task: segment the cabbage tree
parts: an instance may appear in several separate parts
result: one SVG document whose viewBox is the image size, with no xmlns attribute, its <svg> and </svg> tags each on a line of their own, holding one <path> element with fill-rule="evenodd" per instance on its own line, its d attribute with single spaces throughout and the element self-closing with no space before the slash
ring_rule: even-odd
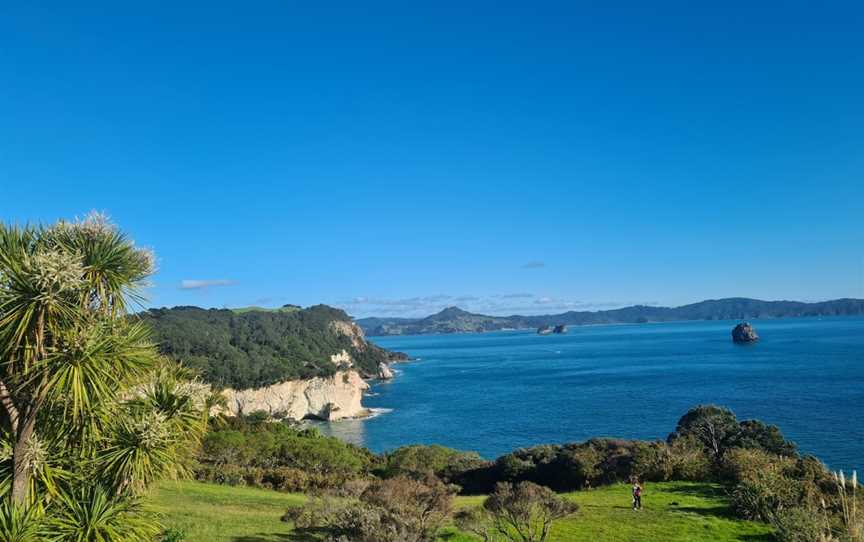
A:
<svg viewBox="0 0 864 542">
<path fill-rule="evenodd" d="M 130 306 L 141 300 L 141 290 L 154 268 L 153 253 L 140 248 L 101 215 L 91 215 L 82 221 L 60 222 L 50 226 L 16 226 L 0 224 L 0 458 L 0 491 L 10 496 L 13 508 L 36 508 L 55 518 L 48 525 L 61 525 L 71 533 L 72 518 L 83 516 L 80 499 L 87 495 L 91 506 L 128 515 L 133 507 L 123 501 L 161 477 L 182 474 L 205 428 L 204 389 L 190 380 L 190 375 L 158 356 L 145 326 L 129 314 Z"/>
</svg>

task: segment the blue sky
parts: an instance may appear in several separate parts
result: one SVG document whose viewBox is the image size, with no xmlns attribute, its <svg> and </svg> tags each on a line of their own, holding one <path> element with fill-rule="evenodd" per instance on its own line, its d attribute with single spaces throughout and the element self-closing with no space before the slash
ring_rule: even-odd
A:
<svg viewBox="0 0 864 542">
<path fill-rule="evenodd" d="M 331 303 L 358 315 L 423 315 L 451 304 L 492 313 L 540 313 L 644 303 L 675 304 L 727 296 L 812 300 L 864 295 L 864 6 L 859 2 L 622 3 L 614 2 L 390 2 L 223 2 L 162 4 L 27 2 L 0 6 L 0 218 L 6 221 L 47 221 L 104 210 L 140 243 L 156 249 L 160 269 L 149 292 L 152 305 L 232 306 Z"/>
</svg>

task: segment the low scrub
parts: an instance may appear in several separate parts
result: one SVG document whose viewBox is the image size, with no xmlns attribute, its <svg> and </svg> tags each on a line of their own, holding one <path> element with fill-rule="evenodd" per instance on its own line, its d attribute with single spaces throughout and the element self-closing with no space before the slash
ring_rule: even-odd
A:
<svg viewBox="0 0 864 542">
<path fill-rule="evenodd" d="M 380 464 L 381 460 L 366 449 L 350 445 L 331 437 L 324 437 L 315 429 L 294 427 L 281 423 L 271 423 L 253 416 L 248 418 L 215 418 L 211 420 L 211 430 L 204 439 L 195 476 L 197 480 L 230 485 L 259 487 L 294 492 L 302 492 L 341 487 L 349 481 L 368 477 L 371 470 Z"/>
<path fill-rule="evenodd" d="M 400 476 L 394 478 L 372 482 L 356 499 L 344 499 L 329 497 L 319 497 L 302 507 L 289 510 L 282 519 L 293 522 L 297 528 L 325 536 L 327 540 L 351 542 L 429 542 L 434 541 L 441 526 L 450 517 L 457 488 L 445 484 L 433 476 L 420 480 Z"/>
<path fill-rule="evenodd" d="M 554 521 L 577 514 L 579 506 L 561 497 L 548 488 L 529 482 L 521 482 L 517 484 L 499 483 L 494 491 L 484 502 L 482 508 L 466 509 L 459 512 L 455 518 L 456 525 L 462 530 L 473 533 L 487 542 L 505 541 L 516 542 L 545 542 L 550 535 Z"/>
</svg>

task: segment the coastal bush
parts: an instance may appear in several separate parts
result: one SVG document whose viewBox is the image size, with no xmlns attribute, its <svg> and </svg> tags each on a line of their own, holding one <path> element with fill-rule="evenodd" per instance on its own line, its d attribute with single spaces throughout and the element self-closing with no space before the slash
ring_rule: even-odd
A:
<svg viewBox="0 0 864 542">
<path fill-rule="evenodd" d="M 800 507 L 796 507 L 773 513 L 769 518 L 769 522 L 774 529 L 774 537 L 779 542 L 831 542 L 836 539 L 832 536 L 829 520 L 824 510 L 811 509 Z"/>
<path fill-rule="evenodd" d="M 210 431 L 203 440 L 195 475 L 197 480 L 233 485 L 244 485 L 269 488 L 285 491 L 303 491 L 336 488 L 351 480 L 368 476 L 372 469 L 380 465 L 380 459 L 366 449 L 354 446 L 331 437 L 325 437 L 315 429 L 262 421 L 255 418 L 211 418 Z"/>
<path fill-rule="evenodd" d="M 385 478 L 398 476 L 421 477 L 429 473 L 433 473 L 445 482 L 450 482 L 462 473 L 489 464 L 475 452 L 465 452 L 437 445 L 426 446 L 422 445 L 413 445 L 399 448 L 386 454 L 383 460 L 385 465 L 375 473 Z"/>
<path fill-rule="evenodd" d="M 691 409 L 679 419 L 675 431 L 668 436 L 667 442 L 671 444 L 678 440 L 687 439 L 698 441 L 715 462 L 719 463 L 726 451 L 735 448 L 756 449 L 783 456 L 798 457 L 796 445 L 785 439 L 778 427 L 755 420 L 739 421 L 731 410 L 713 405 L 700 405 Z"/>
<path fill-rule="evenodd" d="M 732 445 L 736 447 L 750 449 L 759 449 L 771 453 L 782 456 L 796 457 L 798 454 L 796 445 L 784 438 L 779 428 L 774 425 L 769 425 L 757 420 L 745 420 L 740 422 L 739 427 L 739 431 L 732 441 Z"/>
<path fill-rule="evenodd" d="M 759 449 L 738 449 L 728 450 L 720 466 L 720 478 L 732 487 L 733 506 L 742 517 L 767 520 L 774 514 L 790 508 L 803 508 L 811 510 L 824 509 L 833 514 L 840 511 L 841 507 L 836 490 L 836 483 L 823 463 L 810 456 L 795 458 L 773 454 Z"/>
<path fill-rule="evenodd" d="M 720 463 L 718 471 L 721 479 L 733 485 L 757 478 L 762 472 L 773 471 L 784 475 L 792 470 L 796 463 L 794 459 L 775 455 L 761 450 L 739 448 L 729 450 Z"/>
<path fill-rule="evenodd" d="M 684 438 L 669 444 L 660 442 L 646 443 L 636 447 L 631 471 L 633 476 L 641 480 L 655 482 L 676 480 L 677 481 L 702 481 L 709 480 L 712 475 L 711 462 L 702 447 L 691 440 Z"/>
<path fill-rule="evenodd" d="M 712 464 L 710 458 L 702 447 L 695 443 L 695 439 L 681 438 L 666 446 L 671 464 L 672 473 L 669 480 L 692 481 L 703 481 L 710 480 L 712 476 Z"/>
<path fill-rule="evenodd" d="M 711 477 L 710 461 L 700 445 L 694 445 L 691 438 L 683 438 L 671 444 L 618 439 L 592 439 L 585 442 L 560 445 L 546 445 L 518 450 L 500 457 L 492 465 L 475 469 L 454 477 L 454 481 L 471 493 L 492 491 L 495 483 L 501 481 L 514 482 L 529 481 L 552 488 L 557 491 L 574 491 L 598 485 L 630 480 L 633 476 L 649 481 L 682 480 L 702 481 Z"/>
<path fill-rule="evenodd" d="M 494 491 L 483 503 L 484 510 L 488 513 L 488 517 L 498 534 L 513 542 L 545 542 L 548 538 L 554 521 L 575 514 L 579 509 L 578 505 L 558 496 L 548 488 L 529 482 L 521 482 L 517 484 L 499 483 Z M 462 521 L 466 523 L 466 518 L 462 515 Z"/>
<path fill-rule="evenodd" d="M 494 522 L 491 514 L 483 507 L 467 507 L 459 510 L 454 514 L 453 520 L 455 525 L 462 531 L 470 533 L 478 537 L 484 542 L 496 542 L 502 539 L 502 536 L 497 529 Z"/>
<path fill-rule="evenodd" d="M 796 506 L 797 502 L 795 488 L 789 484 L 789 480 L 776 471 L 768 471 L 741 482 L 734 487 L 731 492 L 731 506 L 740 518 L 767 521 L 775 514 Z"/>
<path fill-rule="evenodd" d="M 360 542 L 430 542 L 436 539 L 439 529 L 452 513 L 453 501 L 457 488 L 445 484 L 433 476 L 421 480 L 400 476 L 388 479 L 372 481 L 356 500 L 322 497 L 314 499 L 302 507 L 291 509 L 283 517 L 284 521 L 293 521 L 296 527 L 326 535 L 330 540 Z"/>
</svg>

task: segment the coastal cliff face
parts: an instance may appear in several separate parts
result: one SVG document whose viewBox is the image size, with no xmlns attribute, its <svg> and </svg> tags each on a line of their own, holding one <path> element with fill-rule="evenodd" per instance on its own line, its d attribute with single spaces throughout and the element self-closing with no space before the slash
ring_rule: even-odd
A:
<svg viewBox="0 0 864 542">
<path fill-rule="evenodd" d="M 388 363 L 398 355 L 367 341 L 362 331 L 344 311 L 321 305 L 301 309 L 292 307 L 275 310 L 245 309 L 231 310 L 178 307 L 167 309 L 152 309 L 136 315 L 152 328 L 154 342 L 158 343 L 161 353 L 198 371 L 205 382 L 219 387 L 239 389 L 256 389 L 288 381 L 330 376 L 337 370 L 355 369 L 363 378 L 374 378 L 378 375 L 380 362 Z M 346 365 L 350 356 L 351 366 Z"/>
<path fill-rule="evenodd" d="M 298 420 L 311 418 L 330 421 L 363 416 L 368 412 L 361 404 L 363 393 L 369 387 L 356 370 L 337 371 L 333 376 L 283 382 L 257 389 L 236 390 L 228 388 L 222 391 L 227 403 L 227 411 L 222 412 L 229 415 L 248 414 L 258 411 L 268 412 L 273 418 L 289 418 Z"/>
<path fill-rule="evenodd" d="M 393 378 L 388 364 L 407 360 L 407 355 L 386 350 L 366 340 L 363 330 L 343 311 L 322 305 L 302 309 L 293 306 L 272 310 L 254 309 L 223 310 L 177 307 L 170 309 L 152 309 L 139 316 L 151 326 L 162 353 L 200 372 L 202 381 L 216 389 L 222 389 L 228 407 L 214 409 L 213 413 L 233 415 L 265 411 L 274 418 L 337 420 L 365 415 L 366 411 L 360 402 L 367 387 L 366 378 Z"/>
</svg>

